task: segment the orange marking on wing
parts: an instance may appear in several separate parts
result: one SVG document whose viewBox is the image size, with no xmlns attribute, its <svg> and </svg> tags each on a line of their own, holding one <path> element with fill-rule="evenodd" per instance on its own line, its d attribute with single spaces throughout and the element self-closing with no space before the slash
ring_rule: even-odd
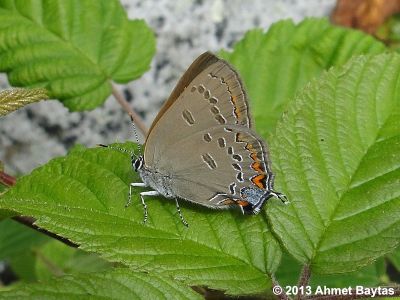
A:
<svg viewBox="0 0 400 300">
<path fill-rule="evenodd" d="M 256 171 L 260 173 L 263 173 L 264 171 L 260 162 L 260 161 L 257 156 L 257 153 L 252 151 L 253 147 L 251 144 L 247 144 L 246 147 L 249 151 L 251 151 L 250 157 L 251 157 L 254 162 L 252 163 L 251 167 Z"/>
<path fill-rule="evenodd" d="M 236 201 L 237 204 L 243 207 L 244 207 L 250 204 L 249 202 L 243 200 L 240 200 Z"/>
<path fill-rule="evenodd" d="M 264 174 L 260 174 L 256 176 L 251 179 L 252 182 L 258 187 L 262 189 L 265 189 L 265 187 L 262 181 L 265 179 L 265 175 Z"/>
<path fill-rule="evenodd" d="M 229 198 L 224 200 L 220 203 L 223 205 L 231 205 L 235 203 L 235 201 L 231 199 L 229 199 Z"/>
<path fill-rule="evenodd" d="M 234 112 L 237 118 L 240 118 L 241 117 L 241 113 L 237 105 L 237 96 L 233 95 L 232 96 L 231 98 L 234 106 Z"/>
<path fill-rule="evenodd" d="M 254 161 L 258 161 L 257 153 L 256 152 L 252 152 L 250 155 L 250 156 Z"/>
<path fill-rule="evenodd" d="M 261 167 L 262 167 L 260 163 L 258 162 L 260 161 L 255 161 L 257 162 L 252 163 L 251 167 L 255 170 L 260 173 L 264 172 L 263 171 Z"/>
</svg>

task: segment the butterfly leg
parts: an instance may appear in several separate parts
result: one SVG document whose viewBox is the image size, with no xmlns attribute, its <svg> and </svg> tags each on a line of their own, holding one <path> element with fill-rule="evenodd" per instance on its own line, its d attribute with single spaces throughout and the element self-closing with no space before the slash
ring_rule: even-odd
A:
<svg viewBox="0 0 400 300">
<path fill-rule="evenodd" d="M 188 223 L 187 222 L 184 218 L 181 211 L 178 201 L 177 197 L 176 199 L 175 197 L 176 206 L 179 216 L 181 220 L 184 225 L 184 226 L 189 227 Z"/>
<path fill-rule="evenodd" d="M 126 204 L 125 203 L 125 207 L 126 207 L 130 206 L 131 202 L 132 192 L 132 187 L 146 187 L 146 185 L 144 183 L 140 182 L 136 183 L 130 183 L 129 193 L 128 196 L 128 200 Z"/>
<path fill-rule="evenodd" d="M 243 216 L 245 214 L 243 206 L 239 204 L 240 205 L 238 205 L 242 213 Z"/>
<path fill-rule="evenodd" d="M 143 224 L 147 223 L 148 215 L 147 205 L 144 200 L 144 196 L 156 196 L 160 195 L 160 193 L 156 191 L 145 191 L 140 193 L 141 201 L 142 204 L 144 209 L 144 215 Z"/>
</svg>

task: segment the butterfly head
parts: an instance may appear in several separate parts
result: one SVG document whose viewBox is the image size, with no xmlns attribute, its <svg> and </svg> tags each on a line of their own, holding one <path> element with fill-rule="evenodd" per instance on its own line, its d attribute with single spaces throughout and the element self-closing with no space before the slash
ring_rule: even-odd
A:
<svg viewBox="0 0 400 300">
<path fill-rule="evenodd" d="M 142 169 L 144 161 L 144 159 L 142 155 L 137 157 L 132 155 L 131 158 L 132 165 L 133 169 L 137 172 L 138 170 Z"/>
</svg>

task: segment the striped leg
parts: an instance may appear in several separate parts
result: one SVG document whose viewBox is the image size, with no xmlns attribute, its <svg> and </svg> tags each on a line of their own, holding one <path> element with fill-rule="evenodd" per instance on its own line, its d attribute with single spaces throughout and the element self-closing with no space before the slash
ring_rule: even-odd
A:
<svg viewBox="0 0 400 300">
<path fill-rule="evenodd" d="M 145 191 L 140 193 L 141 201 L 142 204 L 144 209 L 144 215 L 143 224 L 145 224 L 147 222 L 148 216 L 147 206 L 144 200 L 144 196 L 156 196 L 160 195 L 160 193 L 156 191 Z"/>
<path fill-rule="evenodd" d="M 147 206 L 144 200 L 144 196 L 154 196 L 161 195 L 156 191 L 145 191 L 140 193 L 141 202 L 144 210 L 144 216 L 143 223 L 145 224 L 147 221 L 148 217 L 148 213 Z M 140 183 L 131 183 L 130 186 L 128 198 L 128 200 L 125 206 L 126 207 L 127 207 L 131 204 L 132 192 L 132 188 L 135 187 L 145 187 L 147 186 L 143 183 L 139 182 Z"/>
<path fill-rule="evenodd" d="M 130 206 L 131 202 L 132 192 L 132 187 L 146 187 L 146 185 L 144 183 L 140 182 L 136 183 L 130 183 L 130 187 L 128 196 L 128 200 L 126 204 L 125 203 L 125 207 L 126 207 Z"/>
<path fill-rule="evenodd" d="M 187 227 L 189 227 L 188 223 L 186 221 L 183 216 L 179 205 L 178 200 L 179 199 L 175 198 L 176 206 L 179 216 L 183 224 Z"/>
</svg>

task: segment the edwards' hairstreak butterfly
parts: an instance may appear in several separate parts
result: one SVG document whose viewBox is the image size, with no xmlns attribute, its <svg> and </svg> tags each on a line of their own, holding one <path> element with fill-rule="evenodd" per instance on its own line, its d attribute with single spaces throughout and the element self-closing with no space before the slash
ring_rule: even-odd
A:
<svg viewBox="0 0 400 300">
<path fill-rule="evenodd" d="M 145 140 L 143 157 L 132 154 L 132 166 L 139 174 L 143 182 L 130 184 L 129 205 L 133 187 L 152 187 L 152 191 L 140 192 L 141 201 L 144 208 L 144 223 L 147 219 L 147 207 L 143 197 L 160 195 L 174 199 L 182 222 L 187 226 L 179 208 L 178 199 L 182 199 L 211 208 L 220 209 L 239 207 L 243 213 L 257 214 L 268 199 L 275 196 L 285 203 L 287 201 L 284 195 L 273 190 L 274 177 L 271 171 L 266 145 L 251 129 L 252 121 L 250 115 L 247 96 L 238 74 L 229 64 L 207 51 L 196 59 L 182 77 L 153 122 Z"/>
</svg>

